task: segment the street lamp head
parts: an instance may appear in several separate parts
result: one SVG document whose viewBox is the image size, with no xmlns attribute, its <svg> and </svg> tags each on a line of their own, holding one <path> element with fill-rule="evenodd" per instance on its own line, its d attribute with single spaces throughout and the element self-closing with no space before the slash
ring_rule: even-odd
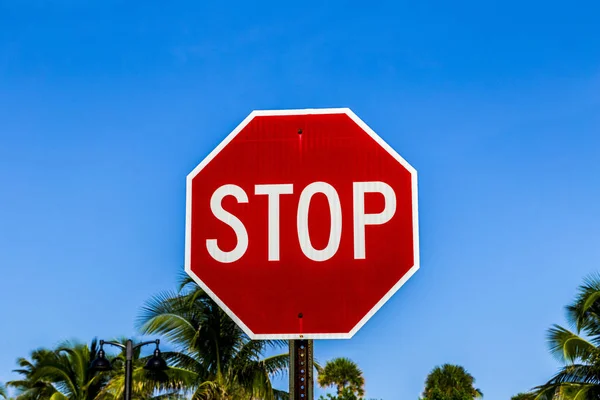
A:
<svg viewBox="0 0 600 400">
<path fill-rule="evenodd" d="M 105 353 L 101 346 L 97 358 L 92 361 L 91 365 L 91 369 L 95 370 L 96 371 L 107 371 L 111 370 L 112 367 L 110 361 L 105 357 Z"/>
<path fill-rule="evenodd" d="M 144 368 L 144 369 L 152 371 L 162 371 L 168 368 L 166 361 L 162 358 L 161 353 L 159 349 L 159 345 L 157 340 L 157 345 L 155 350 L 153 356 L 149 358 Z"/>
</svg>

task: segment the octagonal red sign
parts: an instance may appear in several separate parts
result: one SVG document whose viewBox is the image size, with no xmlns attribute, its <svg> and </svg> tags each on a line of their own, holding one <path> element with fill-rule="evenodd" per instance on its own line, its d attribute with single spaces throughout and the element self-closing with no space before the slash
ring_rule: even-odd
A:
<svg viewBox="0 0 600 400">
<path fill-rule="evenodd" d="M 311 109 L 303 110 L 254 111 L 187 176 L 186 271 L 252 339 L 279 338 L 350 338 L 402 286 L 419 267 L 416 171 L 349 109 Z"/>
</svg>

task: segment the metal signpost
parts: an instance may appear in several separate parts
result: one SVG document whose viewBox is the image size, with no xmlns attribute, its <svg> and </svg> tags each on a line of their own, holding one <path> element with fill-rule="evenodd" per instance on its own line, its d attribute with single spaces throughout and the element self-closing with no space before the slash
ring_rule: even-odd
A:
<svg viewBox="0 0 600 400">
<path fill-rule="evenodd" d="M 419 258 L 416 171 L 380 137 L 349 109 L 308 109 L 296 110 L 254 111 L 227 136 L 187 177 L 185 270 L 240 327 L 252 339 L 290 339 L 290 394 L 292 400 L 313 400 L 312 339 L 350 339 L 419 268 Z"/>
<path fill-rule="evenodd" d="M 313 340 L 291 340 L 289 343 L 290 359 L 289 380 L 290 384 L 289 388 L 290 400 L 313 400 L 313 395 L 314 381 L 313 376 L 314 370 L 313 366 L 314 360 Z"/>
</svg>

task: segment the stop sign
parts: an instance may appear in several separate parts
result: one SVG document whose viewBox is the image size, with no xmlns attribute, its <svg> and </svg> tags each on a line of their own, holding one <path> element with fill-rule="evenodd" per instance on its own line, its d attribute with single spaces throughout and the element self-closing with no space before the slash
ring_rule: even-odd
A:
<svg viewBox="0 0 600 400">
<path fill-rule="evenodd" d="M 410 277 L 419 267 L 417 201 L 417 175 L 414 169 L 349 109 L 312 109 L 306 110 L 254 111 L 187 176 L 186 252 L 185 267 L 187 272 L 252 339 L 350 338 Z"/>
</svg>

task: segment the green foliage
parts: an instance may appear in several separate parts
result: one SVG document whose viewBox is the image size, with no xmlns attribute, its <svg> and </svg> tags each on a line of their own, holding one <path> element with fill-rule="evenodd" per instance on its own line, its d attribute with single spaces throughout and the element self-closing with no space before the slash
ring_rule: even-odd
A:
<svg viewBox="0 0 600 400">
<path fill-rule="evenodd" d="M 0 384 L 0 398 L 7 399 L 8 397 L 8 395 L 5 386 L 2 384 Z"/>
<path fill-rule="evenodd" d="M 472 400 L 483 396 L 480 390 L 474 387 L 475 379 L 461 366 L 445 364 L 444 365 L 436 367 L 431 371 L 426 380 L 423 395 L 423 400 Z"/>
<path fill-rule="evenodd" d="M 98 373 L 89 368 L 92 361 L 96 358 L 99 348 L 97 341 L 93 340 L 89 346 L 84 344 L 73 342 L 64 342 L 55 349 L 39 349 L 32 352 L 30 360 L 23 358 L 18 360 L 19 368 L 14 371 L 21 375 L 22 379 L 8 382 L 8 385 L 16 389 L 18 393 L 18 399 L 25 400 L 115 400 L 123 397 L 124 363 L 124 358 L 122 354 L 111 359 L 113 367 L 112 371 Z M 154 392 L 158 389 L 163 389 L 161 395 L 170 395 L 167 385 L 160 386 L 165 381 L 166 377 L 158 376 L 142 369 L 145 360 L 139 359 L 139 350 L 134 353 L 134 375 L 133 398 L 143 400 L 154 398 Z"/>
<path fill-rule="evenodd" d="M 361 397 L 358 397 L 356 393 L 349 387 L 342 389 L 342 391 L 336 395 L 328 394 L 325 396 L 321 395 L 318 400 L 365 400 Z"/>
<path fill-rule="evenodd" d="M 171 368 L 166 371 L 151 372 L 144 369 L 148 357 L 141 357 L 141 348 L 137 347 L 133 352 L 133 368 L 132 391 L 132 398 L 137 400 L 156 399 L 176 399 L 183 398 L 177 394 L 183 388 L 180 381 L 177 378 L 177 371 Z M 101 400 L 105 400 L 120 399 L 124 397 L 125 383 L 125 362 L 126 358 L 124 348 L 120 353 L 111 360 L 112 369 L 109 373 L 109 379 L 103 386 L 97 398 Z M 126 345 L 127 338 L 119 338 L 116 342 Z"/>
<path fill-rule="evenodd" d="M 600 285 L 600 275 L 592 275 L 584 280 L 574 302 L 567 307 L 567 318 L 574 330 L 567 329 L 555 324 L 548 332 L 548 339 L 550 351 L 563 366 L 558 373 L 545 384 L 534 389 L 539 400 L 562 399 L 587 400 L 600 398 L 600 347 Z"/>
<path fill-rule="evenodd" d="M 175 293 L 167 292 L 158 295 L 147 302 L 138 321 L 139 329 L 145 334 L 161 335 L 167 338 L 174 347 L 174 351 L 162 353 L 172 369 L 171 381 L 172 387 L 185 388 L 192 399 L 220 400 L 255 399 L 274 400 L 286 398 L 287 394 L 273 389 L 270 378 L 281 373 L 288 368 L 289 358 L 287 353 L 263 358 L 266 349 L 285 346 L 286 341 L 252 341 L 244 333 L 218 306 L 208 295 L 189 278 L 184 276 L 179 291 Z"/>
<path fill-rule="evenodd" d="M 444 390 L 436 389 L 431 390 L 427 398 L 425 399 L 430 400 L 472 400 L 473 398 L 472 396 L 458 389 Z"/>
<path fill-rule="evenodd" d="M 21 357 L 17 362 L 20 368 L 14 371 L 21 375 L 23 379 L 8 382 L 7 385 L 17 389 L 19 399 L 27 400 L 32 399 L 46 399 L 59 400 L 63 399 L 76 400 L 91 400 L 97 397 L 102 387 L 108 380 L 108 376 L 104 374 L 97 374 L 89 369 L 90 362 L 95 358 L 98 350 L 97 341 L 93 340 L 89 346 L 78 343 L 65 342 L 53 350 L 43 349 L 34 350 L 31 354 L 31 361 Z"/>
<path fill-rule="evenodd" d="M 352 398 L 343 397 L 352 394 L 356 397 L 364 396 L 364 379 L 363 374 L 358 365 L 348 358 L 336 358 L 327 362 L 324 368 L 318 367 L 318 384 L 323 388 L 334 386 L 337 388 L 337 398 L 345 400 L 351 400 Z"/>
<path fill-rule="evenodd" d="M 535 400 L 536 396 L 535 393 L 519 393 L 516 395 L 511 397 L 511 400 Z"/>
</svg>

